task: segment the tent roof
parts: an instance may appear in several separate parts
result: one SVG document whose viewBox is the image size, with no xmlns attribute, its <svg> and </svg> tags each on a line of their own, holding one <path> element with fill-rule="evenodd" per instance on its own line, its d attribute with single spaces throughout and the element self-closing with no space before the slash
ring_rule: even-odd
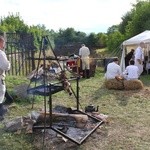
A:
<svg viewBox="0 0 150 150">
<path fill-rule="evenodd" d="M 130 45 L 136 45 L 140 43 L 141 42 L 150 43 L 150 30 L 147 30 L 143 32 L 123 42 L 124 47 L 125 46 Z"/>
</svg>

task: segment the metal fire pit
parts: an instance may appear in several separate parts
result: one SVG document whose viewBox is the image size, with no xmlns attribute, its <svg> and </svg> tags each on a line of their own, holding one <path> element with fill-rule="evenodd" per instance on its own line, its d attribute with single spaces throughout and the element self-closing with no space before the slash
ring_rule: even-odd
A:
<svg viewBox="0 0 150 150">
<path fill-rule="evenodd" d="M 68 122 L 64 124 L 60 122 L 59 124 L 55 124 L 53 121 L 52 112 L 53 112 L 52 101 L 52 95 L 63 90 L 64 90 L 63 86 L 58 83 L 49 83 L 47 86 L 45 82 L 43 85 L 36 85 L 35 83 L 35 87 L 31 88 L 28 88 L 27 92 L 28 94 L 44 96 L 44 110 L 46 115 L 47 108 L 46 110 L 48 104 L 49 110 L 49 114 L 48 119 L 49 117 L 49 124 L 48 122 L 47 124 L 45 120 L 41 125 L 37 124 L 36 123 L 33 127 L 33 131 L 35 129 L 51 129 L 58 133 L 64 137 L 79 145 L 83 143 L 99 126 L 104 122 L 90 115 L 79 110 L 79 104 L 80 106 L 79 97 L 79 77 L 77 77 L 75 78 L 69 79 L 69 81 L 76 81 L 76 91 L 73 90 L 71 86 L 71 89 L 73 94 L 76 99 L 76 108 L 75 112 L 79 114 L 84 114 L 88 116 L 88 120 L 86 123 L 85 127 L 81 128 L 76 128 L 78 127 L 73 126 L 72 122 Z M 62 128 L 66 128 L 66 132 L 62 131 Z M 48 97 L 48 102 L 46 98 L 46 97 Z M 44 119 L 46 120 L 46 118 Z"/>
<path fill-rule="evenodd" d="M 84 127 L 76 127 L 76 123 L 75 121 L 70 119 L 63 121 L 63 120 L 56 123 L 50 121 L 50 119 L 44 126 L 45 129 L 51 129 L 58 133 L 64 137 L 79 145 L 83 143 L 99 126 L 103 123 L 103 121 L 96 118 L 88 114 L 78 110 L 74 110 L 75 114 L 80 114 L 87 115 L 88 117 L 88 119 Z M 34 129 L 43 129 L 43 124 L 42 126 L 41 123 L 39 124 L 34 125 Z M 64 114 L 68 114 L 68 113 L 63 111 L 62 113 Z M 50 123 L 51 125 L 48 124 Z"/>
<path fill-rule="evenodd" d="M 46 83 L 46 79 L 44 75 L 43 85 L 39 85 L 38 87 L 35 80 L 35 87 L 33 88 L 28 87 L 27 93 L 30 94 L 35 95 L 39 95 L 44 96 L 44 110 L 46 115 L 46 111 L 47 105 L 48 103 L 49 111 L 49 123 L 47 126 L 46 121 L 44 121 L 44 125 L 40 126 L 33 126 L 33 129 L 51 129 L 55 131 L 63 136 L 68 139 L 78 144 L 82 144 L 85 139 L 91 134 L 103 123 L 102 121 L 83 112 L 79 111 L 79 103 L 80 105 L 79 98 L 79 77 L 75 77 L 74 79 L 69 79 L 69 81 L 76 80 L 76 92 L 71 88 L 73 94 L 76 99 L 76 112 L 80 114 L 84 114 L 88 115 L 88 119 L 87 123 L 85 127 L 81 129 L 77 128 L 71 129 L 74 127 L 72 127 L 68 124 L 66 125 L 68 129 L 65 133 L 59 128 L 59 126 L 54 124 L 52 116 L 52 96 L 53 94 L 63 90 L 63 86 L 56 83 L 49 83 L 47 86 Z M 46 58 L 47 60 L 46 54 L 46 50 L 49 45 L 54 55 L 54 58 L 50 58 L 49 60 L 56 60 L 58 63 L 61 69 L 63 69 L 62 68 L 58 60 L 57 61 L 57 56 L 56 56 L 52 47 L 49 39 L 48 36 L 43 36 L 41 42 L 41 46 L 39 58 L 36 60 L 39 60 L 38 64 L 40 64 L 40 61 L 43 60 L 43 64 L 45 69 L 46 67 Z M 75 137 L 73 136 L 72 132 L 76 132 L 77 134 Z M 49 98 L 47 102 L 46 97 L 50 97 Z M 63 128 L 65 126 L 64 124 Z"/>
<path fill-rule="evenodd" d="M 51 129 L 52 127 L 52 129 L 66 138 L 79 145 L 81 145 L 95 130 L 104 122 L 100 120 L 99 120 L 96 118 L 87 114 L 85 115 L 88 115 L 89 118 L 84 128 L 77 128 L 70 126 L 70 128 L 68 124 L 68 126 L 66 125 L 64 126 L 69 128 L 68 129 L 66 133 L 62 132 L 58 127 L 57 125 L 52 125 Z M 80 111 L 79 113 L 81 114 L 85 114 L 85 113 Z"/>
</svg>

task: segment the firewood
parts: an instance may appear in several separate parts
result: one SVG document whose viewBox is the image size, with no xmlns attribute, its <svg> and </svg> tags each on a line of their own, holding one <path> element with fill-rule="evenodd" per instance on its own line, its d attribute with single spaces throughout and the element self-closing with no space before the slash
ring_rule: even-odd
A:
<svg viewBox="0 0 150 150">
<path fill-rule="evenodd" d="M 88 116 L 83 114 L 75 114 L 59 113 L 53 112 L 52 115 L 52 121 L 55 122 L 62 121 L 66 121 L 70 119 L 71 120 L 73 119 L 76 123 L 76 127 L 81 128 L 85 126 L 88 120 Z M 40 112 L 39 118 L 38 118 L 37 122 L 38 122 L 44 121 L 45 118 L 47 121 L 51 118 L 50 117 L 49 111 L 48 113 L 47 111 L 45 116 L 45 112 Z"/>
</svg>

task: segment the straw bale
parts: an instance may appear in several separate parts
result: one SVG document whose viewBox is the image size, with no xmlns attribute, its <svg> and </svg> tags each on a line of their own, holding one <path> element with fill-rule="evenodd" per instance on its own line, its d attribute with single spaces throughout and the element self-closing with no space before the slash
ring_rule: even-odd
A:
<svg viewBox="0 0 150 150">
<path fill-rule="evenodd" d="M 115 79 L 108 79 L 110 80 L 106 80 L 105 83 L 104 83 L 106 88 L 109 89 L 122 90 L 124 89 L 123 81 L 119 81 Z"/>
<path fill-rule="evenodd" d="M 124 80 L 124 89 L 127 90 L 135 90 L 142 89 L 143 88 L 143 84 L 142 81 L 141 81 L 137 79 L 138 80 Z"/>
</svg>

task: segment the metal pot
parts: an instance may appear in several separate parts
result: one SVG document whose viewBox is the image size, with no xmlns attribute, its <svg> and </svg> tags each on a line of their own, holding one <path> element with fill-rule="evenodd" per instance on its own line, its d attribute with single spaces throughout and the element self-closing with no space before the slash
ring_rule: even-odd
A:
<svg viewBox="0 0 150 150">
<path fill-rule="evenodd" d="M 85 112 L 97 112 L 98 111 L 98 107 L 99 107 L 98 105 L 96 109 L 94 105 L 89 105 L 85 107 Z"/>
</svg>

